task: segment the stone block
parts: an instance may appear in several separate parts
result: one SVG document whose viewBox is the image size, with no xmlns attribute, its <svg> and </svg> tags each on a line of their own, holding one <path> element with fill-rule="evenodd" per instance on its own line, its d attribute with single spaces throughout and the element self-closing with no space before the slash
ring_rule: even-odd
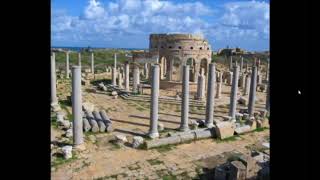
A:
<svg viewBox="0 0 320 180">
<path fill-rule="evenodd" d="M 235 133 L 238 134 L 242 134 L 248 132 L 252 131 L 251 130 L 251 127 L 249 125 L 245 125 L 237 128 L 235 128 Z"/>
<path fill-rule="evenodd" d="M 240 97 L 238 100 L 238 103 L 241 104 L 245 105 L 245 106 L 249 105 L 246 103 L 248 103 L 248 99 L 244 97 Z"/>
<path fill-rule="evenodd" d="M 255 130 L 257 127 L 257 122 L 254 120 L 247 120 L 246 123 L 246 125 L 249 125 L 251 130 Z"/>
<path fill-rule="evenodd" d="M 215 168 L 214 179 L 215 180 L 226 180 L 230 172 L 230 167 L 229 169 L 228 163 L 223 164 L 219 165 Z"/>
<path fill-rule="evenodd" d="M 72 158 L 72 146 L 65 146 L 63 147 L 62 148 L 62 153 L 65 159 L 69 159 Z"/>
<path fill-rule="evenodd" d="M 90 111 L 90 112 L 94 111 L 94 106 L 95 108 L 94 104 L 93 104 L 89 102 L 84 102 L 83 104 L 82 102 L 82 107 L 84 111 Z"/>
<path fill-rule="evenodd" d="M 139 146 L 143 144 L 144 140 L 143 137 L 139 136 L 134 136 L 133 139 L 132 147 L 134 148 L 138 148 Z"/>
<path fill-rule="evenodd" d="M 123 143 L 127 142 L 127 139 L 125 135 L 119 134 L 114 136 L 116 137 L 115 138 L 118 143 Z"/>
<path fill-rule="evenodd" d="M 158 131 L 163 131 L 164 129 L 164 124 L 160 123 L 158 123 Z"/>
<path fill-rule="evenodd" d="M 223 139 L 230 137 L 234 135 L 235 125 L 235 123 L 227 121 L 222 121 L 224 122 L 220 122 L 216 124 L 216 128 L 215 130 L 218 138 Z"/>
<path fill-rule="evenodd" d="M 246 166 L 240 161 L 232 161 L 230 164 L 230 174 L 228 179 L 233 180 L 246 180 Z"/>
</svg>

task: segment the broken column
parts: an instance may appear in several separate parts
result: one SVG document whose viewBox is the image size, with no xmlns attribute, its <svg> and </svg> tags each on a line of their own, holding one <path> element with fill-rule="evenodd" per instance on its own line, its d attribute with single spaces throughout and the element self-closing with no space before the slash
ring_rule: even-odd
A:
<svg viewBox="0 0 320 180">
<path fill-rule="evenodd" d="M 236 109 L 237 99 L 238 84 L 239 72 L 239 67 L 237 66 L 235 66 L 233 72 L 233 79 L 231 91 L 230 102 L 229 116 L 233 119 L 231 120 L 235 120 Z"/>
<path fill-rule="evenodd" d="M 94 74 L 94 54 L 92 51 L 91 56 L 91 73 Z"/>
<path fill-rule="evenodd" d="M 266 74 L 266 81 L 269 81 L 269 61 L 267 61 Z"/>
<path fill-rule="evenodd" d="M 198 77 L 197 86 L 197 99 L 202 101 L 204 99 L 205 95 L 205 76 L 202 74 L 201 73 Z"/>
<path fill-rule="evenodd" d="M 99 127 L 97 121 L 95 120 L 93 115 L 91 111 L 86 111 L 85 114 L 86 114 L 86 118 L 87 118 L 91 126 L 91 131 L 93 132 L 97 132 L 99 131 Z"/>
<path fill-rule="evenodd" d="M 131 90 L 129 88 L 129 65 L 127 62 L 125 65 L 125 90 L 127 91 Z"/>
<path fill-rule="evenodd" d="M 211 63 L 210 65 L 209 63 L 208 81 L 207 86 L 207 93 L 206 110 L 206 116 L 205 123 L 206 127 L 210 128 L 213 127 L 213 123 L 214 107 L 214 96 L 215 78 L 215 63 Z"/>
<path fill-rule="evenodd" d="M 181 114 L 181 122 L 179 130 L 182 131 L 188 131 L 189 129 L 188 123 L 189 111 L 189 65 L 184 65 L 183 68 L 182 86 L 182 97 Z"/>
<path fill-rule="evenodd" d="M 221 97 L 222 85 L 223 81 L 222 83 L 223 79 L 222 81 L 222 74 L 220 74 L 218 84 L 217 82 L 217 87 L 216 94 L 215 98 L 220 98 Z"/>
<path fill-rule="evenodd" d="M 58 104 L 58 102 L 56 90 L 56 73 L 55 58 L 55 54 L 53 51 L 51 58 L 51 106 L 59 105 Z"/>
<path fill-rule="evenodd" d="M 149 71 L 148 73 L 149 68 L 148 70 L 148 65 L 146 62 L 144 65 L 144 73 L 145 79 L 148 79 Z"/>
<path fill-rule="evenodd" d="M 69 51 L 67 51 L 66 54 L 66 78 L 69 79 L 69 75 L 70 73 L 69 70 L 70 72 L 69 63 Z"/>
<path fill-rule="evenodd" d="M 254 113 L 254 108 L 256 96 L 257 79 L 257 67 L 255 66 L 253 66 L 252 69 L 251 79 L 250 86 L 249 100 L 248 107 L 248 111 L 249 117 L 253 117 Z"/>
<path fill-rule="evenodd" d="M 106 126 L 102 119 L 102 118 L 99 112 L 95 111 L 93 111 L 93 115 L 97 122 L 99 126 L 99 131 L 101 132 L 105 132 L 106 128 Z"/>
<path fill-rule="evenodd" d="M 138 65 L 134 65 L 133 78 L 133 92 L 136 93 L 138 92 L 138 86 L 140 83 L 140 76 L 139 67 Z"/>
<path fill-rule="evenodd" d="M 78 145 L 82 144 L 84 142 L 83 137 L 83 131 L 82 112 L 82 106 L 81 77 L 81 70 L 80 66 L 73 66 L 72 69 L 72 105 L 73 125 L 73 143 L 75 146 Z"/>
<path fill-rule="evenodd" d="M 153 65 L 151 71 L 152 71 L 151 88 L 151 104 L 150 109 L 150 128 L 148 136 L 151 138 L 154 138 L 159 137 L 158 128 L 158 114 L 159 88 L 159 80 L 160 82 L 159 75 L 159 66 L 157 65 Z"/>
<path fill-rule="evenodd" d="M 116 69 L 114 66 L 112 69 L 112 85 L 115 86 L 116 86 L 116 73 L 117 75 Z"/>
</svg>

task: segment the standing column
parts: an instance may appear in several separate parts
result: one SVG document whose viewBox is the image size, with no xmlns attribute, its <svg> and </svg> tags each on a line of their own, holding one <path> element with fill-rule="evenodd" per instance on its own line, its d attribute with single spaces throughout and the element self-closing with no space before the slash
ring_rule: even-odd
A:
<svg viewBox="0 0 320 180">
<path fill-rule="evenodd" d="M 233 67 L 233 63 L 232 56 L 230 56 L 230 60 L 229 69 L 231 72 L 233 68 L 231 67 Z"/>
<path fill-rule="evenodd" d="M 164 61 L 162 58 L 160 65 L 160 76 L 161 80 L 164 79 L 164 62 L 162 61 Z"/>
<path fill-rule="evenodd" d="M 246 62 L 246 72 L 249 72 L 248 62 Z"/>
<path fill-rule="evenodd" d="M 240 68 L 240 72 L 242 72 L 243 68 L 243 57 L 241 57 Z"/>
<path fill-rule="evenodd" d="M 78 55 L 78 67 L 79 65 L 81 69 L 81 52 L 79 52 Z"/>
<path fill-rule="evenodd" d="M 268 80 L 267 86 L 267 90 L 266 105 L 266 109 L 269 113 L 270 111 L 270 83 Z"/>
<path fill-rule="evenodd" d="M 205 93 L 205 76 L 202 74 L 198 76 L 197 87 L 197 99 L 202 101 L 203 99 L 204 101 Z"/>
<path fill-rule="evenodd" d="M 220 98 L 221 97 L 222 85 L 223 81 L 222 83 L 223 79 L 222 81 L 222 75 L 221 73 L 219 77 L 218 75 L 219 79 L 218 84 L 217 83 L 216 97 L 214 98 Z"/>
<path fill-rule="evenodd" d="M 69 51 L 67 51 L 66 54 L 66 78 L 69 79 L 69 75 L 70 73 L 69 70 L 70 72 L 69 63 Z"/>
<path fill-rule="evenodd" d="M 235 66 L 233 72 L 233 79 L 231 93 L 230 99 L 230 103 L 229 116 L 233 119 L 231 120 L 235 120 L 236 109 L 237 99 L 238 84 L 239 72 L 239 67 L 237 66 Z"/>
<path fill-rule="evenodd" d="M 123 84 L 122 73 L 119 72 L 118 75 L 118 87 L 122 89 L 123 88 Z"/>
<path fill-rule="evenodd" d="M 214 107 L 214 96 L 215 78 L 215 63 L 211 63 L 212 64 L 209 64 L 208 80 L 207 93 L 206 110 L 206 115 L 205 124 L 208 128 L 212 128 L 213 127 L 213 123 Z"/>
<path fill-rule="evenodd" d="M 56 74 L 55 57 L 55 53 L 53 52 L 51 56 L 51 106 L 53 106 L 58 105 L 58 101 L 56 91 Z"/>
<path fill-rule="evenodd" d="M 112 69 L 112 85 L 115 86 L 116 86 L 116 73 L 117 75 L 116 69 L 114 66 Z"/>
<path fill-rule="evenodd" d="M 243 72 L 241 76 L 240 74 L 239 81 L 239 87 L 243 89 L 245 86 L 245 82 L 246 76 Z"/>
<path fill-rule="evenodd" d="M 250 87 L 251 77 L 250 79 L 250 74 L 247 74 L 245 78 L 245 84 L 243 92 L 244 97 L 245 96 L 249 94 Z"/>
<path fill-rule="evenodd" d="M 81 71 L 80 66 L 73 66 L 72 71 L 72 105 L 73 125 L 73 143 L 75 146 L 83 143 L 83 130 L 82 125 L 83 127 L 82 116 L 82 104 L 81 85 Z"/>
<path fill-rule="evenodd" d="M 148 136 L 151 138 L 154 138 L 159 137 L 158 128 L 158 110 L 159 86 L 159 65 L 153 65 L 151 71 L 152 73 L 151 78 L 151 100 L 150 119 L 150 127 Z"/>
<path fill-rule="evenodd" d="M 114 66 L 116 69 L 117 63 L 117 54 L 115 52 L 114 57 Z"/>
<path fill-rule="evenodd" d="M 252 68 L 251 80 L 250 89 L 249 97 L 248 110 L 249 117 L 253 117 L 254 113 L 254 108 L 256 96 L 257 79 L 257 68 L 258 67 L 254 66 Z"/>
<path fill-rule="evenodd" d="M 258 59 L 258 62 L 257 67 L 259 71 L 260 69 L 260 59 Z"/>
<path fill-rule="evenodd" d="M 183 69 L 182 86 L 182 98 L 181 115 L 181 122 L 179 130 L 182 131 L 188 131 L 189 129 L 188 123 L 189 111 L 189 65 L 183 65 Z"/>
<path fill-rule="evenodd" d="M 94 55 L 92 51 L 91 56 L 91 73 L 94 74 Z"/>
<path fill-rule="evenodd" d="M 174 59 L 172 59 L 174 58 L 170 59 L 169 64 L 168 78 L 169 81 L 172 81 L 173 73 L 173 63 Z"/>
<path fill-rule="evenodd" d="M 148 79 L 149 77 L 148 78 L 149 74 L 148 69 L 148 65 L 146 62 L 144 65 L 144 71 L 145 79 Z"/>
<path fill-rule="evenodd" d="M 129 88 L 129 65 L 127 62 L 125 65 L 125 90 L 127 91 L 131 90 Z"/>
<path fill-rule="evenodd" d="M 133 77 L 133 92 L 136 93 L 137 93 L 138 89 L 139 79 L 139 69 L 138 65 L 135 64 L 134 66 Z"/>
<path fill-rule="evenodd" d="M 269 79 L 269 61 L 267 62 L 266 73 L 266 80 L 268 83 Z"/>
</svg>

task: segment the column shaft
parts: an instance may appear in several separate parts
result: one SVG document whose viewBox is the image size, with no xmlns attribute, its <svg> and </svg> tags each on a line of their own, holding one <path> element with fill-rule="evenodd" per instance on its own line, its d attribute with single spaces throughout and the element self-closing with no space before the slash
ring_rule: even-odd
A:
<svg viewBox="0 0 320 180">
<path fill-rule="evenodd" d="M 58 103 L 57 95 L 56 90 L 56 74 L 55 57 L 55 53 L 52 53 L 51 60 L 51 105 L 57 105 Z"/>
<path fill-rule="evenodd" d="M 159 137 L 158 128 L 158 110 L 159 86 L 159 65 L 153 65 L 151 71 L 152 72 L 151 79 L 151 103 L 150 108 L 151 106 L 150 113 L 150 122 L 149 137 L 154 138 Z"/>
<path fill-rule="evenodd" d="M 248 113 L 251 118 L 254 114 L 254 110 L 256 95 L 257 79 L 257 68 L 258 67 L 254 66 L 252 68 L 251 80 L 250 87 L 249 99 L 248 106 Z"/>
<path fill-rule="evenodd" d="M 72 104 L 73 124 L 73 144 L 76 145 L 82 144 L 84 142 L 83 139 L 83 130 L 82 125 L 83 127 L 82 116 L 82 104 L 81 85 L 81 73 L 80 66 L 73 66 L 72 71 Z"/>
<path fill-rule="evenodd" d="M 214 109 L 214 96 L 215 78 L 215 63 L 211 63 L 213 64 L 209 64 L 208 80 L 207 93 L 206 111 L 206 117 L 205 122 L 206 126 L 210 128 L 213 127 L 213 123 Z"/>
<path fill-rule="evenodd" d="M 189 65 L 183 65 L 183 69 L 182 84 L 182 97 L 181 114 L 181 120 L 180 129 L 181 131 L 185 131 L 189 130 L 188 122 L 189 116 Z"/>
<path fill-rule="evenodd" d="M 230 100 L 230 104 L 229 115 L 232 119 L 233 121 L 235 118 L 236 111 L 237 97 L 238 86 L 239 72 L 239 67 L 237 66 L 235 66 L 233 72 L 233 80 L 232 84 Z"/>
</svg>

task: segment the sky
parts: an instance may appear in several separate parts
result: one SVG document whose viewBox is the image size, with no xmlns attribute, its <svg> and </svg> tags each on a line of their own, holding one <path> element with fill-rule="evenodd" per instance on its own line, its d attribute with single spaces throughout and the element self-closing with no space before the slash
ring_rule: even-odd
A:
<svg viewBox="0 0 320 180">
<path fill-rule="evenodd" d="M 191 33 L 201 35 L 208 40 L 215 52 L 220 48 L 233 47 L 239 47 L 251 51 L 260 51 L 269 50 L 269 4 L 269 0 L 236 0 L 140 0 L 51 0 L 51 46 L 96 47 L 119 48 L 149 48 L 149 35 L 152 33 Z"/>
</svg>

